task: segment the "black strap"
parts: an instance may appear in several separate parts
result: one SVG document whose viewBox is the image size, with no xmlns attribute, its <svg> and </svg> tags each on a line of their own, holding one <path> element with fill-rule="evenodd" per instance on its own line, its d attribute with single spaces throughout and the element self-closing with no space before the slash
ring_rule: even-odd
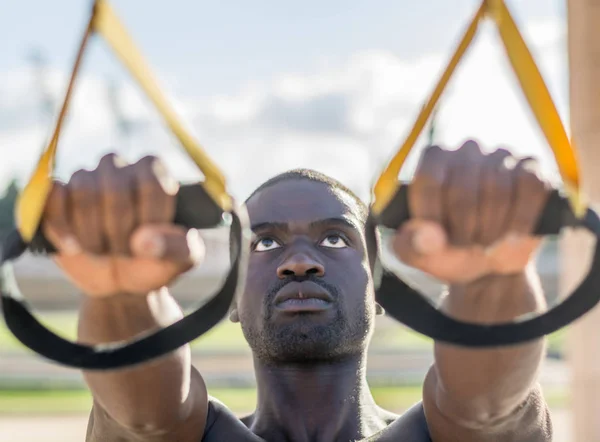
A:
<svg viewBox="0 0 600 442">
<path fill-rule="evenodd" d="M 571 323 L 592 309 L 600 300 L 600 245 L 597 239 L 593 260 L 588 274 L 576 290 L 565 300 L 543 314 L 529 319 L 524 317 L 509 323 L 486 325 L 472 323 L 456 320 L 444 314 L 428 301 L 426 297 L 403 281 L 396 275 L 385 269 L 379 258 L 375 264 L 376 269 L 376 298 L 390 316 L 418 332 L 439 341 L 470 347 L 485 347 L 517 344 L 547 335 Z M 535 232 L 539 235 L 558 234 L 563 227 L 584 227 L 600 239 L 600 219 L 596 213 L 589 208 L 581 221 L 575 217 L 566 199 L 557 191 L 553 191 L 544 209 Z M 374 232 L 377 226 L 377 222 L 389 228 L 397 228 L 410 217 L 408 210 L 408 187 L 404 184 L 399 189 L 393 201 L 379 219 L 370 216 L 367 227 Z"/>
<path fill-rule="evenodd" d="M 90 370 L 115 369 L 142 363 L 171 352 L 207 332 L 226 316 L 237 292 L 242 289 L 246 270 L 248 249 L 247 245 L 248 223 L 245 211 L 231 211 L 231 223 L 233 247 L 233 260 L 230 271 L 219 291 L 206 303 L 193 312 L 177 322 L 148 335 L 139 337 L 133 341 L 91 346 L 83 345 L 67 341 L 46 328 L 33 316 L 25 300 L 21 295 L 16 284 L 11 262 L 27 250 L 28 246 L 16 231 L 4 242 L 0 259 L 2 270 L 0 277 L 0 292 L 6 325 L 19 341 L 27 347 L 44 357 L 67 366 Z M 182 191 L 178 195 L 178 208 L 175 222 L 190 228 L 198 228 L 218 225 L 222 215 L 216 205 L 212 204 L 201 185 L 182 186 Z M 38 252 L 52 252 L 54 247 L 39 234 L 31 247 Z"/>
</svg>

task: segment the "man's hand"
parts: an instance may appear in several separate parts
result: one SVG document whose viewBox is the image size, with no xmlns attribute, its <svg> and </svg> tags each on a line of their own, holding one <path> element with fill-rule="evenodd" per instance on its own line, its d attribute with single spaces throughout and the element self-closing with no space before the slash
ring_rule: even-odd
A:
<svg viewBox="0 0 600 442">
<path fill-rule="evenodd" d="M 402 261 L 449 284 L 449 294 L 444 298 L 440 308 L 446 315 L 469 322 L 488 323 L 509 322 L 522 315 L 543 310 L 546 303 L 532 272 L 525 271 L 541 239 L 531 234 L 549 195 L 549 187 L 538 174 L 536 163 L 531 159 L 517 160 L 503 149 L 484 156 L 476 143 L 470 140 L 456 151 L 444 151 L 437 147 L 430 147 L 425 153 L 409 191 L 409 206 L 413 219 L 400 228 L 394 239 L 395 252 Z M 535 383 L 544 352 L 544 340 L 540 339 L 520 345 L 498 348 L 473 349 L 437 342 L 434 347 L 435 361 L 425 380 L 423 402 L 432 441 L 461 441 L 494 442 L 525 440 L 538 442 L 551 440 L 551 426 L 546 407 Z"/>
<path fill-rule="evenodd" d="M 549 194 L 549 185 L 539 177 L 536 161 L 530 158 L 518 160 L 504 150 L 497 150 L 489 155 L 484 155 L 475 141 L 468 141 L 457 151 L 445 151 L 436 146 L 428 148 L 423 157 L 409 189 L 409 204 L 412 220 L 400 228 L 394 240 L 394 249 L 398 257 L 406 264 L 421 270 L 449 284 L 466 284 L 490 275 L 504 275 L 523 273 L 541 239 L 531 235 Z"/>
<path fill-rule="evenodd" d="M 90 297 L 107 297 L 118 294 L 134 294 L 145 295 L 168 284 L 199 261 L 204 255 L 203 243 L 196 230 L 187 230 L 173 224 L 178 185 L 157 158 L 147 157 L 132 165 L 128 165 L 114 155 L 107 155 L 101 160 L 97 169 L 90 171 L 81 170 L 75 173 L 67 185 L 55 183 L 46 207 L 43 222 L 43 230 L 46 236 L 58 249 L 57 262 L 77 287 Z"/>
<path fill-rule="evenodd" d="M 174 323 L 183 317 L 183 313 L 165 287 L 204 256 L 204 246 L 197 232 L 173 224 L 178 186 L 156 158 L 147 157 L 132 165 L 127 164 L 113 155 L 106 155 L 95 170 L 76 172 L 67 185 L 55 183 L 44 213 L 42 228 L 46 236 L 59 251 L 55 258 L 58 264 L 85 295 L 80 307 L 78 341 L 90 345 L 129 341 L 140 335 Z M 207 392 L 201 377 L 191 366 L 191 353 L 188 345 L 149 363 L 112 371 L 90 371 L 83 374 L 95 400 L 86 441 L 110 440 L 197 441 L 203 433 L 208 407 Z"/>
</svg>

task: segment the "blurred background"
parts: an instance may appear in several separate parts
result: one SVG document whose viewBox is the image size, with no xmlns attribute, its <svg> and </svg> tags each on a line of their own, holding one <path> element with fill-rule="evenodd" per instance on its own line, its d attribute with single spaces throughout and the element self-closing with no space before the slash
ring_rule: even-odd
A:
<svg viewBox="0 0 600 442">
<path fill-rule="evenodd" d="M 339 179 L 367 201 L 373 179 L 400 142 L 435 83 L 479 1 L 471 0 L 400 2 L 390 0 L 305 2 L 245 1 L 212 2 L 112 0 L 113 5 L 186 122 L 227 177 L 232 195 L 241 200 L 267 178 L 288 169 L 307 166 Z M 72 62 L 90 10 L 90 0 L 0 1 L 0 153 L 0 236 L 12 228 L 14 200 L 36 162 L 54 121 Z M 95 38 L 89 48 L 60 145 L 57 174 L 65 180 L 78 168 L 93 168 L 102 155 L 113 150 L 132 161 L 150 153 L 160 156 L 178 178 L 185 182 L 201 176 L 167 132 L 155 112 L 102 41 Z M 417 145 L 432 141 L 453 148 L 472 136 L 488 149 L 504 146 L 519 154 L 539 157 L 548 175 L 556 176 L 556 165 L 517 86 L 493 26 L 485 24 L 440 103 L 433 123 Z M 47 363 L 24 349 L 0 325 L 0 442 L 49 440 L 54 433 L 61 442 L 83 441 L 91 402 L 78 371 Z M 370 348 L 369 379 L 379 404 L 399 413 L 420 399 L 423 376 L 432 361 L 431 342 L 382 317 Z M 255 395 L 251 357 L 239 326 L 225 322 L 193 344 L 194 362 L 201 366 L 211 393 L 240 414 L 253 410 Z M 565 2 L 556 0 L 507 1 L 542 71 L 564 121 L 569 124 Z M 46 324 L 62 335 L 74 339 L 79 296 L 50 261 L 25 255 L 18 263 L 17 273 L 22 290 Z M 569 366 L 565 363 L 565 331 L 553 334 L 541 378 L 554 417 L 557 442 L 570 442 Z M 212 259 L 186 276 L 173 289 L 184 308 L 191 308 L 215 289 L 228 268 L 227 234 L 219 230 L 203 232 Z M 549 299 L 558 296 L 557 242 L 548 240 L 538 258 L 538 267 Z M 408 179 L 420 152 L 417 148 L 402 174 Z M 439 288 L 424 279 L 423 283 L 432 294 Z"/>
</svg>

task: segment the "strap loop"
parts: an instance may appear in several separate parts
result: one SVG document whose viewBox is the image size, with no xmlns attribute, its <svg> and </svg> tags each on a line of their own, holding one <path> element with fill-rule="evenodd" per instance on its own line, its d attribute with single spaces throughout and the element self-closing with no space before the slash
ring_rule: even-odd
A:
<svg viewBox="0 0 600 442">
<path fill-rule="evenodd" d="M 109 4 L 107 0 L 96 0 L 76 58 L 60 112 L 56 121 L 52 137 L 40 158 L 33 174 L 17 201 L 16 211 L 16 224 L 21 237 L 27 242 L 31 241 L 39 227 L 45 204 L 50 192 L 60 134 L 70 101 L 74 85 L 79 72 L 84 54 L 91 36 L 97 34 L 102 36 L 132 75 L 134 79 L 146 94 L 186 152 L 205 176 L 203 185 L 209 195 L 223 211 L 228 212 L 232 209 L 232 200 L 226 190 L 226 182 L 222 173 L 185 128 L 165 97 L 140 52 Z"/>
<path fill-rule="evenodd" d="M 579 172 L 575 151 L 570 142 L 563 124 L 541 74 L 515 22 L 503 0 L 483 0 L 462 38 L 455 52 L 428 100 L 421 110 L 406 139 L 380 176 L 373 189 L 372 211 L 377 215 L 381 213 L 392 199 L 398 189 L 398 175 L 408 155 L 416 142 L 457 66 L 471 44 L 481 21 L 486 17 L 493 19 L 514 72 L 531 109 L 555 157 L 573 211 L 579 218 L 585 214 L 586 205 L 581 194 Z"/>
</svg>

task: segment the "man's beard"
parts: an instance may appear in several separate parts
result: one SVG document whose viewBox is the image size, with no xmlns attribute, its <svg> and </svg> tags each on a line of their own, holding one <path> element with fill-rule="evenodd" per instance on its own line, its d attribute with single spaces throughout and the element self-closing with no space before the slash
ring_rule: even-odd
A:
<svg viewBox="0 0 600 442">
<path fill-rule="evenodd" d="M 319 362 L 332 362 L 354 355 L 360 355 L 365 351 L 373 321 L 373 312 L 368 308 L 365 294 L 365 303 L 359 305 L 357 310 L 344 313 L 344 300 L 338 288 L 316 277 L 310 276 L 301 279 L 311 281 L 326 289 L 333 298 L 333 319 L 327 322 L 320 322 L 310 316 L 320 313 L 298 312 L 292 320 L 277 323 L 272 320 L 275 306 L 274 299 L 279 291 L 287 284 L 299 279 L 292 277 L 279 281 L 272 286 L 264 298 L 264 315 L 262 323 L 257 327 L 254 321 L 242 321 L 241 325 L 245 336 L 255 356 L 264 363 L 273 364 L 289 363 L 300 364 Z"/>
</svg>

